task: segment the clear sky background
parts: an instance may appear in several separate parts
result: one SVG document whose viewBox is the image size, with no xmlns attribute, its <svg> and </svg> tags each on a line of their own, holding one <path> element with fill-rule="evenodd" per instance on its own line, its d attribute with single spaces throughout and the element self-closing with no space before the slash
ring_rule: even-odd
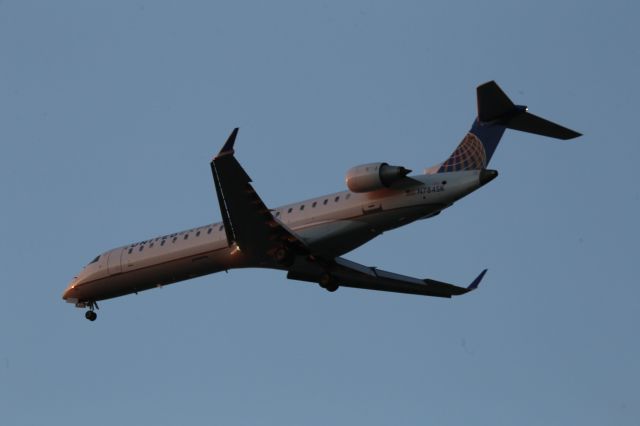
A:
<svg viewBox="0 0 640 426">
<path fill-rule="evenodd" d="M 638 113 L 640 57 L 637 26 L 640 8 L 634 1 L 271 2 L 9 1 L 0 2 L 0 264 L 2 272 L 0 304 L 0 424 L 5 425 L 223 424 L 228 425 L 337 424 L 469 425 L 637 425 L 640 420 L 639 263 Z M 344 189 L 344 171 L 362 162 L 385 161 L 419 171 L 445 159 L 466 133 L 476 113 L 475 86 L 494 78 L 516 103 L 529 105 L 530 111 L 585 133 L 569 143 L 508 130 L 491 163 L 501 176 L 437 217 L 390 232 L 345 257 L 412 276 L 422 276 L 466 285 L 485 267 L 490 269 L 479 291 L 451 300 L 344 289 L 331 294 L 311 284 L 286 280 L 283 272 L 242 269 L 103 302 L 96 323 L 85 321 L 83 311 L 63 302 L 60 296 L 72 277 L 98 253 L 119 245 L 221 220 L 208 164 L 235 125 L 240 127 L 236 153 L 267 205 L 274 206 Z"/>
</svg>

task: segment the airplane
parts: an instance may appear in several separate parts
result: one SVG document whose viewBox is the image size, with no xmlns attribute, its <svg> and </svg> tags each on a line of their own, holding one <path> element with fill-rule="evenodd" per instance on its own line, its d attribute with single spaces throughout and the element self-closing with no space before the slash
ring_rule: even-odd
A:
<svg viewBox="0 0 640 426">
<path fill-rule="evenodd" d="M 233 130 L 220 151 L 209 163 L 223 221 L 128 244 L 99 254 L 74 278 L 63 293 L 63 299 L 79 308 L 87 308 L 85 318 L 96 321 L 97 302 L 205 275 L 237 268 L 267 268 L 286 271 L 288 279 L 314 283 L 331 292 L 346 287 L 449 298 L 476 290 L 487 270 L 483 270 L 468 286 L 462 287 L 431 279 L 415 278 L 356 263 L 342 256 L 385 232 L 416 221 L 436 216 L 462 198 L 487 184 L 498 176 L 498 171 L 486 168 L 505 130 L 512 129 L 565 140 L 577 137 L 581 134 L 530 113 L 526 106 L 515 105 L 493 80 L 477 87 L 477 115 L 471 128 L 447 160 L 425 170 L 423 174 L 410 175 L 411 170 L 381 162 L 360 165 L 349 169 L 346 175 L 347 190 L 269 209 L 253 188 L 251 179 L 235 157 L 235 143 L 239 128 Z"/>
</svg>

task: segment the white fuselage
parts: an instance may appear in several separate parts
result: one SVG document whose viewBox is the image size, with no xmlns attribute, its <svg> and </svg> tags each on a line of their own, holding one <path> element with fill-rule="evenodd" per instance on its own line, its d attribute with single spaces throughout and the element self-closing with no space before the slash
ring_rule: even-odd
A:
<svg viewBox="0 0 640 426">
<path fill-rule="evenodd" d="M 481 186 L 479 170 L 411 176 L 422 183 L 403 190 L 386 189 L 364 193 L 340 192 L 272 209 L 272 215 L 300 238 L 313 252 L 331 256 L 339 256 L 365 243 L 383 232 L 436 214 L 453 203 Z M 103 253 L 86 266 L 73 280 L 63 294 L 64 299 L 79 306 L 98 301 L 144 290 L 219 271 L 245 267 L 262 267 L 250 259 L 235 245 L 229 246 L 222 223 L 215 223 L 158 237 L 116 248 Z"/>
</svg>

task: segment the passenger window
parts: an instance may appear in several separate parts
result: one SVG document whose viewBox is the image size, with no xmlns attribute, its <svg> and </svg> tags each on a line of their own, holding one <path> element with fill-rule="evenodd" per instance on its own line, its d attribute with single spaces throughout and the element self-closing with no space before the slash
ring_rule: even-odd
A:
<svg viewBox="0 0 640 426">
<path fill-rule="evenodd" d="M 275 217 L 279 217 L 280 216 L 280 212 L 278 211 L 276 211 Z"/>
<path fill-rule="evenodd" d="M 340 198 L 340 196 L 336 196 L 334 200 L 336 202 L 338 202 Z"/>
<path fill-rule="evenodd" d="M 131 254 L 133 249 L 134 248 L 129 248 L 128 253 L 129 254 Z"/>
<path fill-rule="evenodd" d="M 144 246 L 142 244 L 139 248 L 139 252 L 141 252 L 143 250 Z"/>
<path fill-rule="evenodd" d="M 185 234 L 184 236 L 184 240 L 187 240 L 189 236 L 189 234 Z"/>
<path fill-rule="evenodd" d="M 160 245 L 163 246 L 164 246 L 164 245 L 166 241 L 167 240 L 162 240 Z"/>
<path fill-rule="evenodd" d="M 327 205 L 328 201 L 328 199 L 325 199 L 323 202 L 324 205 Z"/>
<path fill-rule="evenodd" d="M 304 210 L 305 206 L 304 204 L 300 206 L 300 209 L 301 211 Z"/>
<path fill-rule="evenodd" d="M 198 231 L 196 234 L 196 237 L 200 236 L 201 232 L 202 231 Z"/>
<path fill-rule="evenodd" d="M 317 203 L 315 200 L 312 204 L 312 208 L 315 208 L 317 204 Z"/>
<path fill-rule="evenodd" d="M 175 243 L 177 239 L 177 237 L 174 237 L 172 240 L 173 243 Z"/>
<path fill-rule="evenodd" d="M 222 231 L 224 227 L 225 226 L 221 225 L 220 224 L 219 231 Z"/>
<path fill-rule="evenodd" d="M 98 261 L 100 257 L 100 255 L 99 255 L 91 261 L 90 264 L 92 264 Z"/>
<path fill-rule="evenodd" d="M 345 198 L 348 199 L 350 198 L 351 194 L 349 193 L 348 192 Z"/>
<path fill-rule="evenodd" d="M 289 208 L 288 211 L 288 213 L 291 213 L 293 209 L 294 208 Z"/>
<path fill-rule="evenodd" d="M 154 246 L 154 242 L 151 242 L 149 246 L 150 248 Z"/>
<path fill-rule="evenodd" d="M 213 228 L 210 227 L 207 231 L 207 234 L 211 234 Z"/>
</svg>

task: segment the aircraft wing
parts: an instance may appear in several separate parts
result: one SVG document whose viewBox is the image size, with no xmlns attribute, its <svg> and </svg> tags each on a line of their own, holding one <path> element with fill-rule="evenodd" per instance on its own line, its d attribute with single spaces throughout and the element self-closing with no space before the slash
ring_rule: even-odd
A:
<svg viewBox="0 0 640 426">
<path fill-rule="evenodd" d="M 440 297 L 448 297 L 464 294 L 475 289 L 483 278 L 486 269 L 466 288 L 430 279 L 419 279 L 365 266 L 340 257 L 328 258 L 311 253 L 306 245 L 295 233 L 274 217 L 251 185 L 251 180 L 234 156 L 234 143 L 239 129 L 235 128 L 221 150 L 211 163 L 211 167 L 226 234 L 229 245 L 236 244 L 240 250 L 262 266 L 282 268 L 286 264 L 278 260 L 277 251 L 284 247 L 293 254 L 291 261 L 286 267 L 290 279 L 319 283 L 327 289 L 334 289 L 339 286 Z"/>
<path fill-rule="evenodd" d="M 330 280 L 339 286 L 402 293 L 449 298 L 453 296 L 461 295 L 476 289 L 487 271 L 483 270 L 468 287 L 461 287 L 427 278 L 421 279 L 382 270 L 372 267 L 368 267 L 339 257 L 327 262 L 317 258 L 314 263 L 308 260 L 296 262 L 289 270 L 288 278 L 298 280 L 323 283 L 323 280 Z"/>
<path fill-rule="evenodd" d="M 305 244 L 298 238 L 283 224 L 274 217 L 251 185 L 251 179 L 244 170 L 234 156 L 234 144 L 239 128 L 235 128 L 218 154 L 211 162 L 212 173 L 220 207 L 227 239 L 229 245 L 236 244 L 242 252 L 259 261 L 265 261 L 272 258 L 271 254 L 279 247 L 285 246 L 299 253 L 308 253 Z"/>
</svg>

